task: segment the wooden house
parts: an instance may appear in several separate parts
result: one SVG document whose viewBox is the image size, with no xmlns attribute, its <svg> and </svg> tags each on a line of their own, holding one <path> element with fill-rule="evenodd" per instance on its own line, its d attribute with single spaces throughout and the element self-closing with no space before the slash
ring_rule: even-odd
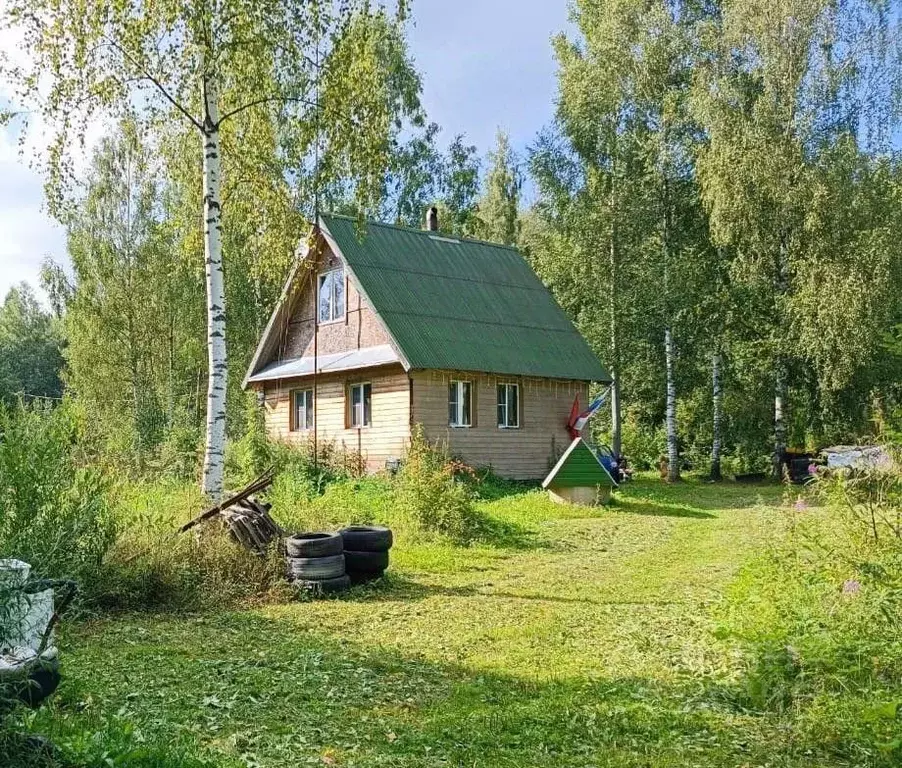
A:
<svg viewBox="0 0 902 768">
<path fill-rule="evenodd" d="M 346 450 L 360 452 L 370 472 L 383 468 L 388 460 L 403 457 L 414 425 L 421 425 L 428 439 L 446 441 L 451 452 L 474 466 L 490 466 L 503 477 L 540 480 L 572 441 L 566 428 L 575 396 L 586 404 L 590 382 L 608 382 L 611 378 L 517 249 L 439 234 L 435 229 L 420 230 L 325 215 L 294 266 L 249 367 L 244 385 L 256 389 L 263 404 L 269 435 L 286 441 L 327 440 Z"/>
</svg>

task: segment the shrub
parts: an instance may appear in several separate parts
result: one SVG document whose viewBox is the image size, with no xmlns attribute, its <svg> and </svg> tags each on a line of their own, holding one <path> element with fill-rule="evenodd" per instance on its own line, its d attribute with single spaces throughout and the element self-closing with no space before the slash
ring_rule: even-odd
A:
<svg viewBox="0 0 902 768">
<path fill-rule="evenodd" d="M 421 532 L 437 534 L 459 541 L 471 540 L 478 532 L 478 516 L 474 506 L 475 494 L 469 478 L 471 473 L 463 473 L 458 465 L 440 446 L 429 445 L 419 426 L 414 429 L 408 454 L 395 480 L 395 498 L 399 512 L 411 527 Z"/>
<path fill-rule="evenodd" d="M 30 562 L 36 575 L 47 577 L 71 577 L 81 582 L 89 591 L 98 587 L 96 577 L 105 554 L 115 539 L 116 529 L 110 503 L 111 482 L 101 471 L 82 462 L 78 449 L 79 426 L 75 412 L 68 403 L 54 408 L 44 405 L 0 407 L 0 555 L 18 558 Z"/>
</svg>

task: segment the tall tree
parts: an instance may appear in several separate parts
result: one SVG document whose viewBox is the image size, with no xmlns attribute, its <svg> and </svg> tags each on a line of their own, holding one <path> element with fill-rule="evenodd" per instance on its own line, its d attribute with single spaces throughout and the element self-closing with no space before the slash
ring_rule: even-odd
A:
<svg viewBox="0 0 902 768">
<path fill-rule="evenodd" d="M 5 74 L 19 85 L 18 102 L 34 107 L 57 132 L 50 152 L 48 195 L 53 210 L 59 210 L 69 180 L 71 149 L 96 114 L 142 113 L 161 122 L 181 121 L 197 132 L 201 149 L 203 243 L 207 291 L 208 371 L 205 454 L 202 485 L 205 492 L 218 497 L 223 489 L 227 378 L 225 286 L 222 249 L 222 127 L 250 111 L 259 110 L 289 126 L 295 158 L 313 147 L 317 186 L 322 168 L 341 169 L 343 177 L 353 179 L 355 192 L 363 205 L 371 207 L 380 195 L 392 136 L 400 130 L 399 112 L 416 108 L 416 93 L 409 90 L 410 78 L 383 66 L 397 38 L 395 23 L 370 26 L 366 18 L 388 19 L 385 11 L 365 1 L 260 3 L 244 0 L 189 4 L 171 0 L 150 4 L 84 3 L 79 0 L 9 0 L 0 11 L 0 24 L 20 30 L 28 64 L 5 67 Z"/>
<path fill-rule="evenodd" d="M 757 291 L 769 310 L 760 320 L 773 392 L 773 471 L 779 475 L 787 445 L 791 414 L 788 399 L 805 360 L 794 338 L 801 283 L 815 262 L 806 267 L 806 253 L 820 252 L 824 241 L 811 227 L 812 203 L 817 201 L 817 166 L 845 136 L 854 144 L 867 133 L 880 130 L 876 110 L 888 101 L 880 95 L 877 73 L 886 71 L 883 50 L 887 50 L 886 4 L 854 0 L 838 3 L 827 0 L 726 0 L 701 35 L 707 55 L 696 71 L 695 108 L 708 140 L 699 160 L 699 175 L 715 241 L 736 248 L 735 274 Z M 840 212 L 836 199 L 830 203 L 831 216 Z M 836 313 L 848 318 L 844 307 Z"/>
<path fill-rule="evenodd" d="M 691 61 L 690 32 L 699 12 L 690 3 L 648 2 L 637 0 L 606 0 L 602 3 L 585 1 L 574 4 L 574 19 L 581 35 L 573 41 L 558 37 L 556 51 L 560 66 L 559 122 L 595 188 L 595 220 L 605 221 L 596 258 L 607 278 L 610 363 L 614 373 L 612 412 L 614 451 L 620 450 L 621 361 L 619 292 L 623 279 L 621 274 L 627 239 L 622 222 L 632 219 L 633 260 L 640 256 L 654 276 L 654 289 L 644 297 L 648 309 L 655 319 L 664 356 L 665 412 L 670 479 L 679 477 L 676 400 L 676 344 L 673 329 L 683 309 L 679 272 L 688 255 L 699 250 L 684 234 L 697 232 L 697 227 L 686 225 L 693 212 L 693 174 L 691 146 L 695 136 L 686 109 Z"/>
<path fill-rule="evenodd" d="M 0 401 L 10 401 L 19 396 L 46 398 L 58 398 L 62 396 L 61 372 L 63 365 L 62 349 L 63 342 L 58 320 L 41 307 L 31 287 L 23 283 L 10 289 L 0 307 Z"/>
<path fill-rule="evenodd" d="M 158 159 L 133 122 L 125 121 L 117 132 L 101 140 L 89 171 L 86 195 L 67 212 L 68 248 L 73 277 L 64 318 L 68 339 L 69 383 L 89 413 L 97 435 L 109 446 L 111 455 L 134 457 L 139 467 L 171 422 L 175 391 L 175 362 L 182 362 L 174 347 L 185 337 L 193 299 L 202 292 L 200 279 L 191 280 L 182 268 L 161 215 L 165 177 Z"/>
<path fill-rule="evenodd" d="M 510 145 L 509 136 L 500 130 L 496 138 L 496 146 L 489 154 L 489 168 L 484 183 L 484 192 L 478 204 L 481 234 L 483 239 L 507 245 L 515 245 L 518 241 L 520 227 L 519 212 L 520 193 L 522 184 L 522 177 L 517 156 Z"/>
</svg>

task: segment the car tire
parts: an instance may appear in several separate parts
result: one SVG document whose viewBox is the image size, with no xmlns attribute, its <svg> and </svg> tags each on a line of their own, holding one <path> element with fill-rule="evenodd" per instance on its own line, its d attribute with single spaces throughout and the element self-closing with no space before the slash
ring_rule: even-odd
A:
<svg viewBox="0 0 902 768">
<path fill-rule="evenodd" d="M 353 577 L 380 575 L 385 571 L 389 564 L 389 555 L 388 551 L 373 552 L 371 551 L 355 551 L 345 550 L 345 562 L 346 572 Z"/>
<path fill-rule="evenodd" d="M 294 558 L 314 558 L 332 556 L 341 554 L 344 548 L 342 535 L 334 532 L 302 532 L 285 538 L 285 551 L 288 556 Z"/>
<path fill-rule="evenodd" d="M 345 575 L 345 554 L 340 554 L 322 557 L 287 557 L 287 562 L 289 573 L 292 579 L 309 580 L 327 580 L 341 577 Z"/>
<path fill-rule="evenodd" d="M 351 580 L 346 574 L 335 578 L 311 580 L 299 579 L 295 580 L 293 584 L 296 589 L 302 590 L 312 595 L 319 595 L 332 594 L 346 591 L 350 588 Z"/>
<path fill-rule="evenodd" d="M 350 526 L 339 530 L 345 551 L 362 552 L 387 552 L 393 544 L 393 536 L 390 529 L 380 526 Z"/>
</svg>

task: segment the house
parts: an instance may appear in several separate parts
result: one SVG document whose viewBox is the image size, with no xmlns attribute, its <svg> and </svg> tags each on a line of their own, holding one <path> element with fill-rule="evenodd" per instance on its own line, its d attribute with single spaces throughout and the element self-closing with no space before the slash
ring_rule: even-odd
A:
<svg viewBox="0 0 902 768">
<path fill-rule="evenodd" d="M 322 215 L 316 235 L 295 264 L 250 365 L 243 386 L 255 388 L 265 408 L 266 429 L 272 437 L 288 441 L 325 440 L 361 455 L 369 471 L 381 470 L 390 459 L 403 457 L 414 425 L 421 425 L 427 439 L 446 441 L 451 452 L 474 466 L 491 466 L 499 475 L 521 479 L 542 479 L 571 441 L 566 427 L 575 397 L 586 404 L 590 382 L 610 382 L 608 373 L 519 252 L 513 248 L 438 234 L 434 209 L 430 212 L 431 229 L 420 230 L 331 215 Z"/>
</svg>

